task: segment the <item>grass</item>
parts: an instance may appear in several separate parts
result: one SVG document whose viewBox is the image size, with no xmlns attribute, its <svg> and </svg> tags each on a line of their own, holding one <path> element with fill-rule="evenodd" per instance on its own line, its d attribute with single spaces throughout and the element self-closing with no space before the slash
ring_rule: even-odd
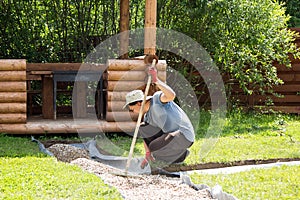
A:
<svg viewBox="0 0 300 200">
<path fill-rule="evenodd" d="M 122 199 L 118 191 L 105 184 L 102 180 L 93 174 L 84 171 L 79 167 L 61 162 L 57 162 L 54 158 L 41 154 L 36 143 L 31 142 L 29 138 L 11 137 L 0 134 L 0 199 L 14 200 L 23 199 L 90 199 Z"/>
<path fill-rule="evenodd" d="M 205 112 L 201 113 L 202 118 L 203 120 L 199 126 L 201 127 L 197 133 L 195 142 L 189 151 L 191 151 L 190 155 L 185 162 L 185 164 L 194 164 L 210 162 L 228 162 L 251 159 L 262 159 L 285 158 L 300 158 L 300 117 L 295 115 L 272 114 L 244 113 L 240 111 L 229 113 L 222 134 L 217 138 L 206 138 L 205 133 L 209 123 L 209 113 Z M 131 137 L 119 137 L 111 136 L 110 141 L 117 147 L 124 150 L 122 155 L 129 150 L 131 142 Z M 142 140 L 138 140 L 135 149 L 135 155 L 140 156 L 144 154 L 144 150 Z M 106 148 L 112 148 L 109 144 Z"/>
<path fill-rule="evenodd" d="M 193 164 L 201 162 L 228 162 L 240 160 L 253 159 L 291 158 L 300 158 L 300 117 L 298 116 L 274 114 L 264 114 L 253 113 L 247 114 L 240 112 L 234 112 L 229 115 L 226 121 L 222 135 L 218 138 L 215 141 L 209 138 L 202 137 L 201 133 L 198 132 L 197 139 L 191 150 L 191 156 L 186 162 L 189 164 Z M 202 148 L 206 143 L 211 144 L 210 151 L 207 150 L 208 154 L 201 155 L 206 150 Z"/>
<path fill-rule="evenodd" d="M 3 134 L 0 134 L 0 157 L 15 157 L 32 156 L 41 157 L 46 156 L 40 152 L 38 146 L 36 143 L 31 142 L 31 140 L 27 138 L 15 137 L 8 137 Z"/>
<path fill-rule="evenodd" d="M 21 198 L 21 192 L 28 200 L 38 196 L 44 199 L 99 199 L 103 198 L 114 199 L 120 198 L 119 193 L 106 185 L 98 178 L 73 166 L 58 162 L 40 153 L 36 143 L 30 142 L 29 138 L 10 137 L 1 135 L 0 136 L 0 199 L 16 199 Z M 295 158 L 300 158 L 300 117 L 295 115 L 247 113 L 236 111 L 228 114 L 222 134 L 217 138 L 206 138 L 205 134 L 211 116 L 206 112 L 201 113 L 201 121 L 194 145 L 190 148 L 191 152 L 184 165 L 208 162 L 229 162 L 250 159 Z M 269 169 L 262 169 L 224 175 L 199 175 L 195 174 L 191 176 L 194 182 L 200 184 L 204 183 L 212 187 L 216 184 L 220 184 L 225 191 L 236 196 L 241 199 L 299 199 L 299 182 L 297 178 L 300 171 L 300 166 L 286 166 Z M 111 134 L 106 138 L 97 142 L 109 152 L 114 152 L 118 155 L 127 156 L 131 143 L 131 137 L 119 136 Z M 138 139 L 135 148 L 135 156 L 143 156 L 144 152 L 142 139 Z M 88 195 L 96 195 L 92 197 Z"/>
<path fill-rule="evenodd" d="M 248 200 L 246 199 L 258 200 L 262 199 L 269 200 L 295 200 L 300 198 L 300 180 L 297 175 L 300 174 L 300 166 L 282 166 L 280 167 L 276 167 L 265 169 L 255 169 L 243 172 L 236 173 L 232 174 L 222 174 L 214 175 L 200 174 L 196 174 L 191 175 L 192 179 L 195 184 L 201 184 L 205 183 L 211 187 L 213 187 L 218 184 L 222 186 L 223 191 L 233 195 L 239 199 L 244 200 L 242 199 Z"/>
</svg>

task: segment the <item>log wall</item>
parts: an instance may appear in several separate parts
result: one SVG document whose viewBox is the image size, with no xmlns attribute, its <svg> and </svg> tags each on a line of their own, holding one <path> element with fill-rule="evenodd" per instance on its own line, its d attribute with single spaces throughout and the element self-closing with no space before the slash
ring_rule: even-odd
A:
<svg viewBox="0 0 300 200">
<path fill-rule="evenodd" d="M 112 59 L 107 61 L 107 94 L 106 121 L 110 122 L 117 121 L 134 121 L 137 119 L 137 115 L 131 113 L 127 110 L 124 110 L 123 107 L 125 103 L 125 97 L 127 93 L 131 91 L 136 89 L 140 89 L 144 91 L 146 85 L 147 79 L 146 67 L 143 60 L 139 59 L 128 59 L 124 60 L 118 59 Z M 166 81 L 166 72 L 167 64 L 165 60 L 159 60 L 157 66 L 158 76 L 162 81 Z M 149 95 L 152 95 L 156 90 L 152 84 L 150 90 Z"/>
<path fill-rule="evenodd" d="M 4 59 L 6 60 L 0 60 L 0 126 L 4 126 L 7 124 L 15 124 L 26 123 L 26 103 L 27 99 L 26 88 L 26 60 L 20 59 L 8 59 L 10 60 Z"/>
</svg>

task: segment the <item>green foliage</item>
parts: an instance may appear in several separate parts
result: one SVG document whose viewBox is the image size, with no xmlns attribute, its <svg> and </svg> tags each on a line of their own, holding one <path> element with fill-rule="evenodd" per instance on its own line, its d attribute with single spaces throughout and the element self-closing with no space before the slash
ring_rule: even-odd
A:
<svg viewBox="0 0 300 200">
<path fill-rule="evenodd" d="M 291 18 L 288 23 L 290 27 L 300 27 L 300 1 L 296 0 L 279 0 L 279 2 L 285 3 L 286 11 L 287 14 L 291 16 Z"/>
<path fill-rule="evenodd" d="M 262 93 L 283 82 L 277 76 L 276 68 L 272 66 L 274 61 L 290 66 L 289 54 L 296 54 L 296 48 L 293 43 L 294 33 L 286 29 L 289 19 L 285 12 L 291 15 L 293 19 L 299 18 L 299 0 L 286 1 L 286 6 L 272 0 L 217 0 L 213 1 L 203 0 L 186 0 L 182 1 L 166 0 L 157 0 L 157 27 L 172 29 L 183 33 L 191 37 L 202 45 L 214 59 L 222 74 L 227 73 L 233 78 L 239 81 L 240 86 L 250 95 L 256 87 Z M 82 62 L 95 46 L 110 36 L 119 33 L 119 1 L 97 0 L 86 1 L 40 0 L 27 1 L 23 0 L 2 0 L 0 4 L 0 23 L 2 28 L 0 32 L 0 58 L 25 58 L 29 62 Z M 193 67 L 187 63 L 168 52 L 159 53 L 161 59 L 166 59 L 170 66 L 183 73 L 191 83 L 196 91 L 204 90 L 205 86 L 198 76 L 193 74 Z M 145 1 L 132 0 L 130 4 L 130 23 L 131 29 L 144 28 Z M 143 53 L 141 51 L 136 51 L 133 56 Z M 196 94 L 201 96 L 203 92 Z M 177 48 L 175 43 L 173 48 Z"/>
<path fill-rule="evenodd" d="M 197 184 L 201 184 L 205 183 L 211 187 L 213 187 L 217 184 L 222 186 L 223 191 L 233 195 L 239 199 L 243 200 L 250 199 L 262 199 L 275 200 L 279 199 L 284 200 L 294 200 L 299 199 L 300 193 L 299 194 L 300 188 L 300 180 L 296 174 L 300 174 L 300 166 L 283 166 L 279 167 L 275 167 L 267 169 L 255 169 L 243 172 L 231 174 L 205 175 L 207 174 L 195 174 L 191 175 L 193 182 Z"/>
<path fill-rule="evenodd" d="M 77 166 L 64 163 L 58 162 L 53 158 L 37 158 L 33 157 L 15 158 L 6 158 L 0 157 L 0 169 L 1 173 L 0 180 L 0 198 L 3 199 L 76 199 L 122 199 L 117 190 L 103 183 L 103 181 L 98 177 L 82 170 Z"/>
<path fill-rule="evenodd" d="M 251 95 L 255 87 L 263 92 L 275 85 L 283 83 L 277 76 L 277 72 L 273 64 L 275 61 L 288 67 L 292 66 L 288 54 L 297 54 L 297 47 L 292 43 L 294 39 L 294 33 L 286 29 L 289 18 L 285 14 L 285 10 L 283 6 L 271 0 L 257 0 L 253 1 L 243 0 L 232 0 L 228 1 L 222 0 L 217 0 L 211 2 L 208 6 L 208 13 L 205 17 L 207 22 L 206 26 L 200 34 L 200 42 L 212 55 L 214 60 L 217 64 L 222 72 L 231 74 L 229 75 L 238 81 L 242 89 Z"/>
<path fill-rule="evenodd" d="M 95 44 L 109 36 L 117 33 L 118 25 L 119 7 L 116 1 L 99 0 L 84 1 L 40 0 L 28 1 L 24 0 L 18 1 L 12 0 L 5 0 L 0 2 L 0 24 L 2 25 L 0 41 L 1 44 L 0 51 L 1 58 L 24 58 L 31 62 L 81 62 L 92 49 Z"/>
</svg>

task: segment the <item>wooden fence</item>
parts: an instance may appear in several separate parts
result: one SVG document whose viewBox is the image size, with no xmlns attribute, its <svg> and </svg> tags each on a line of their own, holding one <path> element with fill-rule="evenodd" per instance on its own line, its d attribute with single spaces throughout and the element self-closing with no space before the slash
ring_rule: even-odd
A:
<svg viewBox="0 0 300 200">
<path fill-rule="evenodd" d="M 234 98 L 239 100 L 239 104 L 247 108 L 254 109 L 262 109 L 266 111 L 270 111 L 271 110 L 276 111 L 280 111 L 286 113 L 295 113 L 300 114 L 300 59 L 291 58 L 291 62 L 292 66 L 290 69 L 285 66 L 274 63 L 276 64 L 273 65 L 277 67 L 278 77 L 284 81 L 283 85 L 276 86 L 273 88 L 274 92 L 279 93 L 281 97 L 276 97 L 272 95 L 259 95 L 257 92 L 252 95 L 245 95 L 238 87 L 233 87 L 232 93 Z M 300 36 L 294 41 L 300 49 Z M 300 28 L 293 28 L 292 30 L 296 31 L 296 32 L 300 33 Z M 271 105 L 266 105 L 266 100 L 267 102 L 269 98 L 273 101 L 270 101 Z"/>
</svg>

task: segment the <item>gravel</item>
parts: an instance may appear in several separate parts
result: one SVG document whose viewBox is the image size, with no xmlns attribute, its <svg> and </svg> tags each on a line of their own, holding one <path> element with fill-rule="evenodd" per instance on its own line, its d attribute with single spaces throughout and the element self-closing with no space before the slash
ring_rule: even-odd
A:
<svg viewBox="0 0 300 200">
<path fill-rule="evenodd" d="M 67 162 L 71 164 L 76 165 L 87 171 L 96 175 L 102 179 L 107 184 L 116 188 L 125 199 L 136 200 L 170 200 L 168 199 L 176 200 L 180 200 L 184 199 L 189 200 L 201 200 L 214 199 L 231 200 L 236 198 L 223 192 L 220 186 L 210 189 L 208 186 L 204 185 L 197 186 L 197 190 L 190 186 L 191 181 L 188 175 L 182 175 L 181 178 L 172 178 L 161 175 L 139 175 L 134 177 L 130 176 L 123 176 L 115 175 L 118 171 L 118 169 L 110 167 L 99 162 L 89 159 L 89 153 L 84 149 L 75 147 L 75 146 L 64 144 L 54 144 L 47 149 L 60 161 Z"/>
<path fill-rule="evenodd" d="M 209 199 L 213 199 L 210 194 L 209 190 L 204 189 L 197 191 L 193 189 L 187 185 L 182 183 L 181 179 L 177 178 L 169 178 L 165 176 L 159 175 L 143 175 L 136 177 L 125 177 L 111 174 L 117 170 L 108 167 L 98 162 L 84 158 L 79 158 L 71 162 L 71 163 L 79 166 L 83 169 L 95 174 L 101 178 L 105 183 L 118 189 L 118 191 L 123 195 L 124 199 L 137 200 L 141 199 L 142 200 L 154 200 L 165 199 L 180 200 L 185 199 L 190 200 Z"/>
</svg>

